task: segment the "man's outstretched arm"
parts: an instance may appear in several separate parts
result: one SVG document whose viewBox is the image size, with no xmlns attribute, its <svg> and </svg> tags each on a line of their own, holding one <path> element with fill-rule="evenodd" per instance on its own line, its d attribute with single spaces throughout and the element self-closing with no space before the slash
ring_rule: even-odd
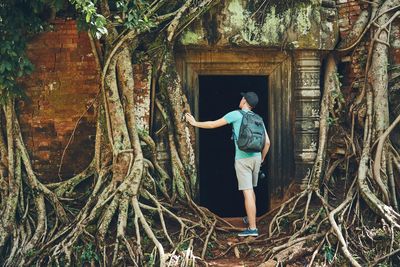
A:
<svg viewBox="0 0 400 267">
<path fill-rule="evenodd" d="M 211 129 L 220 127 L 225 125 L 228 124 L 226 120 L 223 118 L 217 119 L 219 120 L 200 122 L 196 121 L 194 117 L 191 114 L 187 113 L 185 114 L 186 118 L 187 122 L 188 122 L 193 126 L 206 129 Z"/>
</svg>

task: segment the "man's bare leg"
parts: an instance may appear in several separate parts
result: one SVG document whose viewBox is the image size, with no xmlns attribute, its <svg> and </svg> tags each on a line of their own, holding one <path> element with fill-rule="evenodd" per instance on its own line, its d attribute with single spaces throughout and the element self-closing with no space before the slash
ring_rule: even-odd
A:
<svg viewBox="0 0 400 267">
<path fill-rule="evenodd" d="M 256 200 L 256 196 L 254 191 L 254 187 L 253 189 L 253 193 L 254 201 L 255 208 L 257 206 L 256 203 L 257 203 Z M 255 212 L 255 221 L 257 221 L 257 217 L 256 216 L 257 212 Z"/>
<path fill-rule="evenodd" d="M 243 190 L 245 204 L 245 208 L 249 223 L 249 227 L 250 229 L 254 229 L 257 228 L 256 225 L 256 209 L 255 194 L 253 189 L 245 189 L 247 190 Z"/>
</svg>

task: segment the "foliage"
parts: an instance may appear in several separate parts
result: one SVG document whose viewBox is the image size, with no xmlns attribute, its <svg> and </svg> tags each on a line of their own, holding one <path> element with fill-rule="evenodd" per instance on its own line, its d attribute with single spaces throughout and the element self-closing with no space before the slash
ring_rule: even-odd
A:
<svg viewBox="0 0 400 267">
<path fill-rule="evenodd" d="M 22 90 L 18 87 L 16 79 L 32 72 L 33 66 L 27 57 L 26 52 L 26 43 L 29 37 L 43 30 L 44 23 L 40 16 L 41 11 L 47 7 L 42 1 L 13 0 L 10 0 L 0 3 L 0 77 L 0 98 L 1 102 L 11 96 L 22 95 Z"/>
<path fill-rule="evenodd" d="M 100 262 L 100 260 L 98 254 L 96 253 L 94 244 L 90 243 L 89 243 L 84 246 L 76 246 L 75 249 L 76 253 L 81 256 L 79 256 L 80 262 L 82 264 L 87 263 L 91 263 L 92 261 L 99 262 Z"/>
<path fill-rule="evenodd" d="M 34 67 L 28 58 L 26 52 L 27 41 L 33 36 L 44 30 L 47 25 L 46 21 L 46 17 L 50 13 L 58 11 L 64 7 L 64 0 L 37 0 L 33 1 L 25 0 L 7 0 L 0 3 L 0 99 L 0 103 L 4 103 L 4 101 L 10 97 L 24 96 L 24 92 L 17 82 L 17 79 L 32 72 Z M 97 13 L 95 5 L 97 1 L 83 0 L 71 0 L 71 2 L 84 18 L 84 26 L 89 29 L 93 35 L 99 38 L 103 35 L 107 34 L 105 17 Z"/>
<path fill-rule="evenodd" d="M 35 249 L 31 249 L 29 250 L 28 250 L 26 255 L 28 258 L 34 256 L 34 255 L 38 253 L 37 252 Z"/>
<path fill-rule="evenodd" d="M 185 240 L 187 241 L 181 243 L 177 246 L 177 250 L 180 251 L 184 251 L 188 249 L 189 247 L 189 241 Z"/>
<path fill-rule="evenodd" d="M 86 25 L 91 32 L 93 36 L 96 36 L 99 40 L 103 35 L 107 34 L 107 30 L 105 26 L 106 25 L 106 21 L 105 17 L 100 14 L 97 13 L 95 5 L 96 1 L 86 0 L 70 0 L 70 1 L 80 13 L 83 17 L 79 18 L 84 21 Z"/>
<path fill-rule="evenodd" d="M 146 14 L 151 5 L 148 2 L 140 0 L 141 1 L 128 1 L 124 0 L 122 1 L 117 1 L 116 6 L 121 15 L 115 15 L 115 19 L 119 22 L 125 27 L 129 29 L 149 30 L 156 25 Z"/>
<path fill-rule="evenodd" d="M 335 124 L 336 124 L 337 120 L 337 118 L 329 117 L 328 116 L 327 121 L 328 125 L 331 126 Z"/>
<path fill-rule="evenodd" d="M 335 253 L 333 248 L 330 245 L 326 244 L 325 244 L 322 249 L 324 253 L 325 258 L 330 265 L 333 261 Z"/>
<path fill-rule="evenodd" d="M 146 266 L 155 266 L 156 262 L 156 249 L 154 248 L 151 253 L 145 253 L 145 262 Z"/>
</svg>

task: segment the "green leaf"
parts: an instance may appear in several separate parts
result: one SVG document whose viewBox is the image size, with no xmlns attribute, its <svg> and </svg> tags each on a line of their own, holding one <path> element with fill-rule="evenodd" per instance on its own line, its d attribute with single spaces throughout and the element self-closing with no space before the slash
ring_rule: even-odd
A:
<svg viewBox="0 0 400 267">
<path fill-rule="evenodd" d="M 97 15 L 99 16 L 97 17 L 101 22 L 103 26 L 106 25 L 107 21 L 105 17 L 101 15 Z"/>
<path fill-rule="evenodd" d="M 92 14 L 88 13 L 86 15 L 86 22 L 89 23 L 91 19 L 91 15 Z"/>
<path fill-rule="evenodd" d="M 133 21 L 134 17 L 135 16 L 131 13 L 129 13 L 128 17 L 128 21 Z"/>
<path fill-rule="evenodd" d="M 3 65 L 4 63 L 5 69 L 7 69 L 9 71 L 13 70 L 12 69 L 12 65 L 8 62 L 4 62 Z"/>
</svg>

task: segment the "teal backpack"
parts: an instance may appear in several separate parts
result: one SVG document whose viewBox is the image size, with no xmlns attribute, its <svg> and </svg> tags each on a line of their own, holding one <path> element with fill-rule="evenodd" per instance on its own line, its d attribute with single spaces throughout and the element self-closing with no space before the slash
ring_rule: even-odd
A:
<svg viewBox="0 0 400 267">
<path fill-rule="evenodd" d="M 239 111 L 243 116 L 242 121 L 239 132 L 239 136 L 237 139 L 237 144 L 239 149 L 246 152 L 261 152 L 264 147 L 266 138 L 265 131 L 265 127 L 262 118 L 258 115 L 251 111 L 245 112 L 239 109 Z"/>
</svg>

